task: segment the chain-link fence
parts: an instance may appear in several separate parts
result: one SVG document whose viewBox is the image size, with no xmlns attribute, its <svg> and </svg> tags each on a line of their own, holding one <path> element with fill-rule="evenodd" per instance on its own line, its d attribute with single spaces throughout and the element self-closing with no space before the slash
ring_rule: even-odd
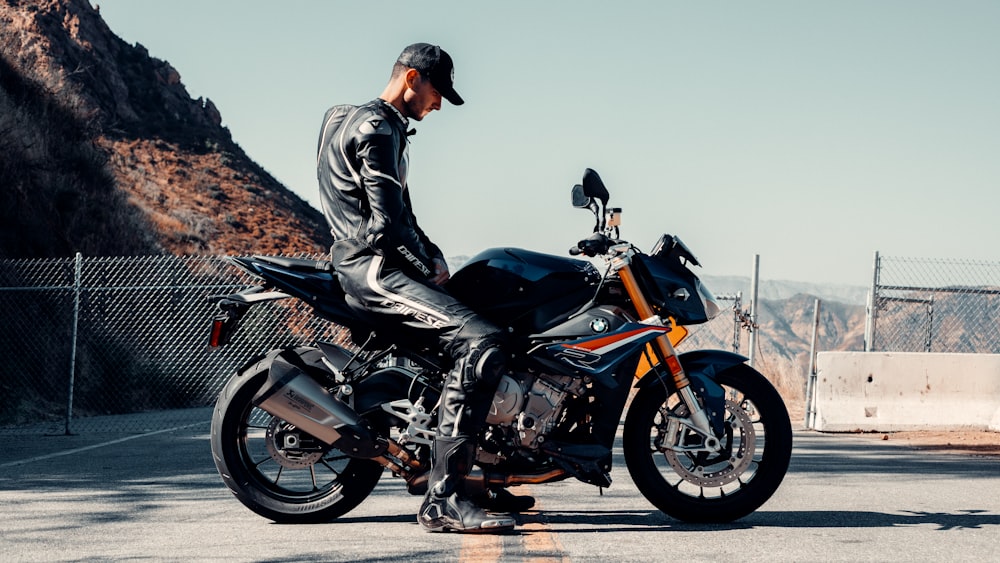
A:
<svg viewBox="0 0 1000 563">
<path fill-rule="evenodd" d="M 949 259 L 931 259 L 886 257 L 876 254 L 873 281 L 866 323 L 865 350 L 872 351 L 980 353 L 1000 354 L 1000 263 Z"/>
<path fill-rule="evenodd" d="M 232 293 L 253 284 L 253 280 L 222 257 L 186 257 L 80 258 L 73 259 L 0 261 L 0 353 L 7 363 L 0 377 L 0 432 L 55 434 L 105 431 L 139 432 L 210 420 L 211 407 L 228 377 L 246 361 L 276 347 L 342 339 L 342 328 L 312 316 L 310 307 L 295 299 L 268 303 L 251 308 L 232 344 L 218 349 L 208 348 L 209 327 L 216 308 L 206 297 Z M 692 335 L 679 347 L 681 351 L 698 348 L 739 349 L 739 315 L 725 314 L 708 323 L 692 328 Z M 741 312 L 739 297 L 733 295 L 734 311 Z"/>
<path fill-rule="evenodd" d="M 290 300 L 254 307 L 244 319 L 239 337 L 229 346 L 214 350 L 207 346 L 210 322 L 215 310 L 207 295 L 231 293 L 252 284 L 249 277 L 220 257 L 167 257 L 159 257 L 0 261 L 0 349 L 7 366 L 0 378 L 0 431 L 59 433 L 98 431 L 142 431 L 184 421 L 210 420 L 210 408 L 229 375 L 244 361 L 277 346 L 311 342 L 318 338 L 335 338 L 338 327 L 312 317 L 304 303 Z"/>
</svg>

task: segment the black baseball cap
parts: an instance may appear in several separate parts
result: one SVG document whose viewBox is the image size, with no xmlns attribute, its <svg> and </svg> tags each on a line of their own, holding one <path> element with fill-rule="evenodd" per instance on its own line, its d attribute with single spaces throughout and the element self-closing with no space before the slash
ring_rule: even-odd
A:
<svg viewBox="0 0 1000 563">
<path fill-rule="evenodd" d="M 396 62 L 408 68 L 415 69 L 428 78 L 437 91 L 453 105 L 462 105 L 464 101 L 454 88 L 454 65 L 451 56 L 438 46 L 425 43 L 416 43 L 405 48 Z"/>
</svg>

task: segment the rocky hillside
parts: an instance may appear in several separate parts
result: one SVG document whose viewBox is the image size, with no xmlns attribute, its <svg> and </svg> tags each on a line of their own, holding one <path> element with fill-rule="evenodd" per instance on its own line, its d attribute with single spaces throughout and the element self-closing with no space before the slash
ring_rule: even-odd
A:
<svg viewBox="0 0 1000 563">
<path fill-rule="evenodd" d="M 89 255 L 286 253 L 321 252 L 328 248 L 329 235 L 321 214 L 283 186 L 244 153 L 222 125 L 221 111 L 208 99 L 191 99 L 182 83 L 180 73 L 167 62 L 153 57 L 141 44 L 129 45 L 114 35 L 88 0 L 0 0 L 0 220 L 0 256 L 17 258 L 67 256 L 79 251 Z"/>
</svg>

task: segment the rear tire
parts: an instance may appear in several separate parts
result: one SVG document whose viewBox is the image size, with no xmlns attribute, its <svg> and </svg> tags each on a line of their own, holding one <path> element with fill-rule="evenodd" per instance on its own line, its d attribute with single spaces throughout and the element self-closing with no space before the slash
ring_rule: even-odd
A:
<svg viewBox="0 0 1000 563">
<path fill-rule="evenodd" d="M 662 384 L 652 384 L 641 389 L 629 409 L 624 427 L 623 444 L 627 467 L 639 491 L 658 509 L 679 520 L 697 523 L 719 523 L 730 522 L 748 515 L 765 503 L 778 488 L 788 468 L 792 447 L 792 431 L 786 407 L 777 392 L 764 376 L 749 366 L 741 364 L 719 372 L 714 380 L 726 390 L 726 416 L 724 436 L 720 437 L 724 449 L 717 454 L 677 452 L 667 442 L 668 416 L 687 417 L 687 410 L 675 392 L 668 397 Z M 698 444 L 697 433 L 682 431 L 676 445 Z"/>
<path fill-rule="evenodd" d="M 290 433 L 303 444 L 308 444 L 313 438 L 253 405 L 252 399 L 267 380 L 268 364 L 262 360 L 233 377 L 221 393 L 213 414 L 211 433 L 211 445 L 216 466 L 223 480 L 239 501 L 256 513 L 279 523 L 314 523 L 327 522 L 345 514 L 360 504 L 373 490 L 382 475 L 383 467 L 375 461 L 351 457 L 338 450 L 291 453 L 282 447 L 277 436 Z"/>
</svg>

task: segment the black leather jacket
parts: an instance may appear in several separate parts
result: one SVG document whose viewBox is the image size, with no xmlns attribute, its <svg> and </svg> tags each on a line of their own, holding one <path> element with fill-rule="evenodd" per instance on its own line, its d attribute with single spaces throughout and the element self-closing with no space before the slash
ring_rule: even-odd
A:
<svg viewBox="0 0 1000 563">
<path fill-rule="evenodd" d="M 322 208 L 335 240 L 333 258 L 335 266 L 349 252 L 363 245 L 369 247 L 392 263 L 410 265 L 425 276 L 432 276 L 434 258 L 443 259 L 440 249 L 432 243 L 420 228 L 412 211 L 406 182 L 407 162 L 407 120 L 390 104 L 379 98 L 361 106 L 343 105 L 331 107 L 326 113 L 318 142 L 317 172 Z"/>
</svg>

